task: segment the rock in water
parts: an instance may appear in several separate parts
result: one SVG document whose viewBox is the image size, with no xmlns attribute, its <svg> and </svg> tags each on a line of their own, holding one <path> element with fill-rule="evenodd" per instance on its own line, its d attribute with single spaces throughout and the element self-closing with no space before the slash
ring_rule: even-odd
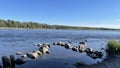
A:
<svg viewBox="0 0 120 68">
<path fill-rule="evenodd" d="M 5 56 L 2 57 L 3 68 L 10 68 L 11 66 L 11 64 L 9 58 Z"/>
<path fill-rule="evenodd" d="M 11 63 L 11 68 L 15 68 L 15 56 L 11 55 L 10 57 Z"/>
<path fill-rule="evenodd" d="M 50 51 L 45 52 L 48 54 L 50 54 Z"/>
<path fill-rule="evenodd" d="M 32 53 L 32 54 L 31 58 L 34 59 L 36 59 L 38 57 L 38 53 L 36 52 Z"/>
<path fill-rule="evenodd" d="M 34 51 L 39 55 L 42 55 L 42 52 L 38 50 Z"/>
<path fill-rule="evenodd" d="M 84 52 L 86 48 L 86 45 L 82 44 L 79 45 L 79 50 L 80 52 Z"/>
<path fill-rule="evenodd" d="M 27 55 L 25 54 L 20 57 L 24 58 L 27 58 Z"/>
<path fill-rule="evenodd" d="M 0 63 L 0 68 L 2 68 L 2 65 Z"/>
<path fill-rule="evenodd" d="M 40 47 L 42 48 L 39 48 L 39 51 L 43 52 L 41 53 L 44 54 L 48 51 L 49 51 L 48 48 L 44 47 Z"/>
<path fill-rule="evenodd" d="M 50 48 L 50 44 L 46 43 L 42 45 L 44 46 L 42 47 Z"/>
<path fill-rule="evenodd" d="M 26 63 L 26 60 L 22 58 L 17 58 L 19 59 L 16 59 L 15 63 L 18 65 L 22 65 L 22 64 Z"/>
<path fill-rule="evenodd" d="M 86 48 L 85 52 L 87 53 L 91 53 L 95 51 L 91 48 Z"/>
<path fill-rule="evenodd" d="M 66 49 L 72 49 L 72 46 L 71 45 L 66 43 L 65 46 Z"/>
<path fill-rule="evenodd" d="M 20 51 L 15 54 L 17 55 L 22 55 L 22 51 L 21 53 Z"/>
<path fill-rule="evenodd" d="M 72 46 L 72 50 L 78 52 L 78 48 L 74 46 L 73 48 Z"/>
</svg>

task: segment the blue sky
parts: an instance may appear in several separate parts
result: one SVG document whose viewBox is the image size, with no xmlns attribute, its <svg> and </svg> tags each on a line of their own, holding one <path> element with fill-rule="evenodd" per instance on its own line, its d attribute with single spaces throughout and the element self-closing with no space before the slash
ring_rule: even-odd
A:
<svg viewBox="0 0 120 68">
<path fill-rule="evenodd" d="M 82 26 L 99 27 L 116 28 L 120 28 L 120 0 L 0 0 L 0 19 L 6 19 L 4 20 L 10 19 L 20 21 L 31 21 L 43 23 L 52 24 L 64 25 L 77 26 Z"/>
</svg>

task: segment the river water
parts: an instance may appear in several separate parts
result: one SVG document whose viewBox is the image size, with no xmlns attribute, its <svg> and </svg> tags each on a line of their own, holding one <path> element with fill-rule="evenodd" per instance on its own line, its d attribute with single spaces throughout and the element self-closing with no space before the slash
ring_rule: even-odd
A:
<svg viewBox="0 0 120 68">
<path fill-rule="evenodd" d="M 33 60 L 28 59 L 28 63 L 30 64 L 32 60 L 33 63 L 39 63 L 37 62 L 41 63 L 39 65 L 41 66 L 34 67 L 36 68 L 38 67 L 47 68 L 66 68 L 65 64 L 67 64 L 67 66 L 73 68 L 75 63 L 78 62 L 80 62 L 86 64 L 93 64 L 99 62 L 101 62 L 105 57 L 106 59 L 106 55 L 105 51 L 101 50 L 101 48 L 106 48 L 107 43 L 108 41 L 113 39 L 116 40 L 120 40 L 120 31 L 116 31 L 98 30 L 48 30 L 41 30 L 19 29 L 0 29 L 0 57 L 3 56 L 15 55 L 16 57 L 16 52 L 20 51 L 24 53 L 38 49 L 38 47 L 37 46 L 33 46 L 33 44 L 44 43 L 49 43 L 51 46 L 50 50 L 51 52 L 50 54 L 42 55 L 38 57 L 35 61 Z M 93 59 L 88 56 L 86 56 L 86 53 L 73 52 L 73 51 L 69 49 L 66 49 L 63 47 L 51 45 L 53 44 L 53 42 L 61 41 L 67 43 L 71 42 L 70 43 L 71 45 L 78 46 L 78 45 L 80 41 L 84 41 L 87 40 L 86 45 L 87 43 L 87 47 L 90 47 L 94 49 L 94 50 L 98 50 L 103 52 L 104 54 L 103 58 L 97 59 Z M 37 66 L 32 64 L 31 63 L 31 68 L 35 66 L 33 65 Z M 56 67 L 59 66 L 61 67 Z M 1 59 L 0 61 L 1 63 Z M 70 66 L 69 65 L 70 63 Z"/>
</svg>

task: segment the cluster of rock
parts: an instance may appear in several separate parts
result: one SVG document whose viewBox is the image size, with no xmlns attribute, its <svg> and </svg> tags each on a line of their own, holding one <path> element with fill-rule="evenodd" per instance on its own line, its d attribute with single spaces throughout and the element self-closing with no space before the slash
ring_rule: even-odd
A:
<svg viewBox="0 0 120 68">
<path fill-rule="evenodd" d="M 35 50 L 31 52 L 26 52 L 28 53 L 24 54 L 21 52 L 17 52 L 16 55 L 21 55 L 21 57 L 16 59 L 15 60 L 15 56 L 11 55 L 9 59 L 7 56 L 3 56 L 2 59 L 2 64 L 4 65 L 1 65 L 0 64 L 0 68 L 2 68 L 2 67 L 3 66 L 3 68 L 11 68 L 15 68 L 15 64 L 18 65 L 20 65 L 26 63 L 26 59 L 27 57 L 32 59 L 36 59 L 39 55 L 42 55 L 47 53 L 48 55 L 50 53 L 49 48 L 50 48 L 50 44 L 47 43 L 43 44 L 38 44 L 36 45 L 40 48 L 37 50 Z"/>
<path fill-rule="evenodd" d="M 26 57 L 26 56 L 27 55 L 28 58 L 29 56 L 31 59 L 35 59 L 40 55 L 42 55 L 47 53 L 48 55 L 50 53 L 49 48 L 50 48 L 50 44 L 46 43 L 44 44 L 38 44 L 36 45 L 40 48 L 39 49 L 32 52 L 28 52 L 26 53 L 28 54 L 22 56 L 22 57 Z"/>
<path fill-rule="evenodd" d="M 54 42 L 53 45 L 56 45 L 65 47 L 66 49 L 70 49 L 76 52 L 81 52 L 79 53 L 86 52 L 87 56 L 89 56 L 94 59 L 98 58 L 102 58 L 103 54 L 102 52 L 93 50 L 92 48 L 87 48 L 87 46 L 85 42 L 80 42 L 78 46 L 73 46 L 67 43 L 64 43 L 60 41 L 61 42 Z"/>
<path fill-rule="evenodd" d="M 17 64 L 23 64 L 27 62 L 23 59 L 15 59 L 15 56 L 11 55 L 10 57 L 4 56 L 2 58 L 2 64 L 4 65 L 0 65 L 0 68 L 15 68 L 15 64 L 19 65 Z"/>
<path fill-rule="evenodd" d="M 32 59 L 36 59 L 39 55 L 49 54 L 50 53 L 49 48 L 50 48 L 50 44 L 46 43 L 44 44 L 34 44 L 34 46 L 38 46 L 39 47 L 38 50 L 35 50 L 31 52 L 26 52 L 28 53 L 24 54 L 21 52 L 17 52 L 16 55 L 20 55 L 22 57 L 15 59 L 16 58 L 12 55 L 9 57 L 11 58 L 9 58 L 5 56 L 2 57 L 2 61 L 3 65 L 2 64 L 1 66 L 0 64 L 0 68 L 2 68 L 2 67 L 3 66 L 3 68 L 11 68 L 15 68 L 15 64 L 18 65 L 20 65 L 26 63 L 26 59 L 27 57 Z M 61 42 L 56 42 L 52 44 L 55 45 L 56 45 L 64 47 L 67 49 L 71 49 L 72 51 L 79 52 L 81 53 L 86 52 L 87 55 L 94 59 L 98 58 L 102 58 L 103 54 L 102 52 L 93 50 L 92 48 L 87 48 L 87 46 L 85 42 L 80 42 L 78 46 L 72 46 L 71 44 L 65 43 L 64 43 L 60 41 Z"/>
</svg>

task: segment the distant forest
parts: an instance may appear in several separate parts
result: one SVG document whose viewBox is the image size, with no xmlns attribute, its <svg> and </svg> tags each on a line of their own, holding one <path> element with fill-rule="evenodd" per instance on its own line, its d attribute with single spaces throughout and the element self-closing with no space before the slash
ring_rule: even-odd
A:
<svg viewBox="0 0 120 68">
<path fill-rule="evenodd" d="M 89 30 L 87 29 L 92 30 L 113 30 L 115 29 L 102 28 L 98 28 L 84 27 L 79 27 L 71 26 L 57 25 L 53 25 L 45 24 L 34 22 L 24 22 L 9 20 L 4 20 L 0 19 L 0 27 L 9 28 L 23 28 L 36 29 L 69 29 L 82 30 Z"/>
</svg>

